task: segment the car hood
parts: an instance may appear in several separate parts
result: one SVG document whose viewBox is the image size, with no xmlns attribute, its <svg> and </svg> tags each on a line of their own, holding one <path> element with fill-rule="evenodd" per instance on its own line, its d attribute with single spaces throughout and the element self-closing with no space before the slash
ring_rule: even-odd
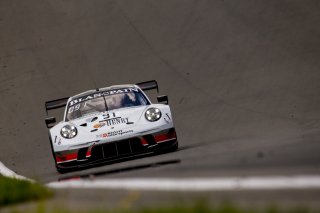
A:
<svg viewBox="0 0 320 213">
<path fill-rule="evenodd" d="M 135 126 L 140 120 L 144 115 L 144 113 L 149 106 L 138 106 L 140 107 L 121 108 L 123 109 L 114 110 L 106 112 L 102 112 L 97 114 L 92 114 L 88 116 L 74 120 L 68 122 L 85 132 L 94 132 L 100 129 L 108 130 L 125 129 L 129 126 Z"/>
<path fill-rule="evenodd" d="M 151 105 L 125 108 L 92 114 L 73 120 L 65 122 L 61 122 L 50 129 L 51 140 L 55 151 L 76 149 L 93 145 L 99 143 L 106 143 L 125 139 L 126 138 L 139 136 L 145 134 L 151 134 L 165 129 L 172 128 L 173 124 L 169 106 L 157 104 L 153 104 Z M 152 107 L 156 107 L 160 109 L 163 115 L 162 119 L 155 122 L 150 122 L 145 119 L 145 111 Z M 77 130 L 77 134 L 74 138 L 68 139 L 62 137 L 60 132 L 61 132 L 62 127 L 69 124 L 75 126 Z"/>
</svg>

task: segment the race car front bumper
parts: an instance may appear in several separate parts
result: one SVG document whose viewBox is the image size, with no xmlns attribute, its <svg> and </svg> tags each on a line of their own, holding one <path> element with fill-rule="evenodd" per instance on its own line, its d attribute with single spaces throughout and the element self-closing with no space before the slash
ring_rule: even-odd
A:
<svg viewBox="0 0 320 213">
<path fill-rule="evenodd" d="M 149 153 L 163 150 L 172 147 L 177 146 L 177 139 L 176 132 L 174 128 L 169 129 L 165 130 L 151 134 L 130 138 L 124 140 L 111 142 L 102 144 L 95 144 L 89 147 L 65 151 L 58 152 L 54 152 L 57 168 L 63 169 L 84 167 L 90 165 L 96 164 L 97 163 L 119 159 L 137 155 L 144 153 Z"/>
</svg>

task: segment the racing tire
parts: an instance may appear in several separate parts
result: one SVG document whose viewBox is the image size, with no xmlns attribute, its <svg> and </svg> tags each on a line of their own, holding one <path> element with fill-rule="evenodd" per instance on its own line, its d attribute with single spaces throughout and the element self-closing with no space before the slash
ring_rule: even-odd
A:
<svg viewBox="0 0 320 213">
<path fill-rule="evenodd" d="M 172 146 L 170 147 L 165 151 L 169 152 L 173 152 L 178 150 L 179 144 L 178 146 L 178 141 Z"/>
<path fill-rule="evenodd" d="M 57 166 L 56 165 L 56 169 L 58 173 L 63 174 L 64 174 L 70 171 L 70 170 L 65 168 L 61 168 Z"/>
<path fill-rule="evenodd" d="M 161 154 L 168 153 L 172 152 L 177 151 L 179 146 L 178 142 L 178 140 L 175 144 L 169 147 L 163 148 L 159 150 L 154 151 L 155 154 Z"/>
</svg>

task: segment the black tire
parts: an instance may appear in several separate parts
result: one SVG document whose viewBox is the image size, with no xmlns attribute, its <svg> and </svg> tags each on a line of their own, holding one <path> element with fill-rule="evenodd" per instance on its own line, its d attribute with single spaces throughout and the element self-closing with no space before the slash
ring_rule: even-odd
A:
<svg viewBox="0 0 320 213">
<path fill-rule="evenodd" d="M 161 154 L 173 152 L 177 150 L 179 145 L 178 144 L 178 140 L 175 144 L 169 147 L 165 148 L 163 148 L 159 150 L 154 151 L 154 153 L 159 154 Z"/>
<path fill-rule="evenodd" d="M 178 140 L 174 145 L 167 149 L 168 152 L 173 152 L 177 150 L 178 150 L 179 145 L 178 144 Z"/>
<path fill-rule="evenodd" d="M 56 169 L 58 173 L 63 174 L 64 174 L 71 171 L 70 169 L 58 167 L 56 164 Z"/>
</svg>

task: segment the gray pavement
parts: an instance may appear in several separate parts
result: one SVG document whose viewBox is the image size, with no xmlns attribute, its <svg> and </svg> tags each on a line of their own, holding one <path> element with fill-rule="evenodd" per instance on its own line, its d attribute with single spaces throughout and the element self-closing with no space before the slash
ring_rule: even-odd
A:
<svg viewBox="0 0 320 213">
<path fill-rule="evenodd" d="M 234 1 L 224 0 L 217 1 L 165 0 L 161 1 L 99 0 L 42 1 L 38 0 L 20 1 L 14 0 L 8 1 L 0 0 L 0 116 L 0 160 L 17 173 L 46 182 L 73 175 L 106 172 L 98 178 L 115 177 L 199 177 L 310 174 L 320 174 L 320 168 L 320 5 L 319 1 L 281 0 Z M 116 84 L 133 83 L 156 79 L 160 86 L 160 93 L 168 95 L 174 118 L 181 149 L 174 153 L 148 157 L 61 175 L 55 171 L 44 121 L 45 116 L 44 101 L 69 96 L 86 90 Z M 180 163 L 135 170 L 136 165 L 152 164 L 166 160 L 175 160 Z M 109 172 L 123 167 L 132 169 L 121 172 Z"/>
</svg>

